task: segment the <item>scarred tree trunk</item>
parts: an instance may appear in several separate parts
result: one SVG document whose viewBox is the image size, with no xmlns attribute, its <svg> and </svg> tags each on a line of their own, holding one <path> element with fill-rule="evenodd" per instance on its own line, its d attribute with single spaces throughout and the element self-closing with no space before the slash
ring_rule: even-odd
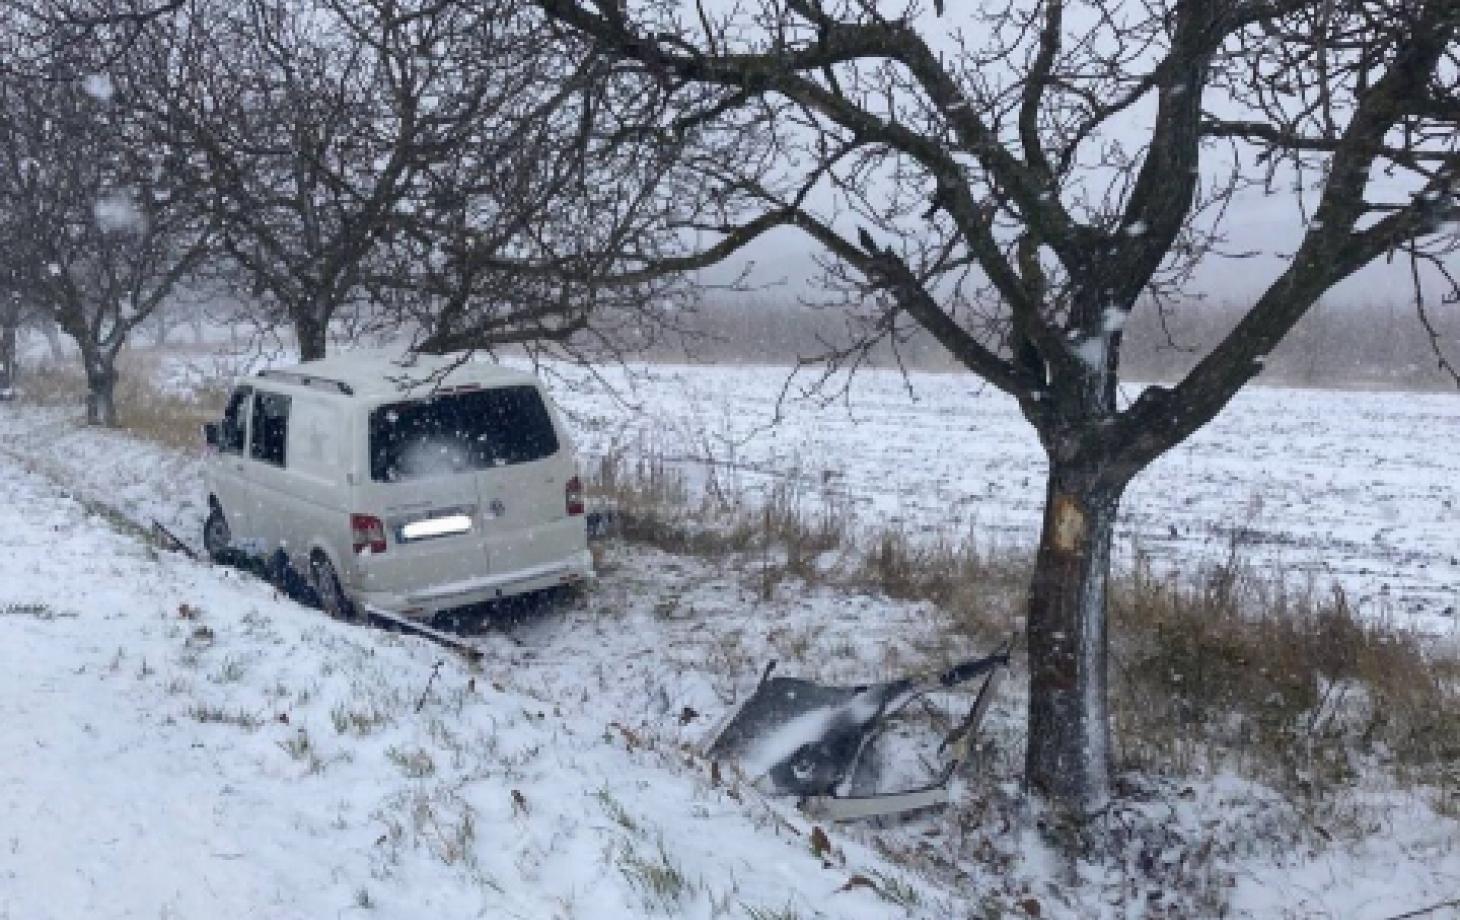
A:
<svg viewBox="0 0 1460 920">
<path fill-rule="evenodd" d="M 1043 526 L 1029 594 L 1028 631 L 1031 690 L 1026 770 L 1027 783 L 1048 799 L 1088 814 L 1102 807 L 1108 792 L 1109 728 L 1105 694 L 1107 645 L 1106 596 L 1113 528 L 1124 484 L 1106 483 L 1090 465 L 1051 461 Z"/>
<path fill-rule="evenodd" d="M 1027 618 L 1030 690 L 1025 783 L 1068 818 L 1079 823 L 1104 807 L 1110 793 L 1110 728 L 1107 704 L 1107 593 L 1114 526 L 1123 491 L 1141 464 L 1111 427 L 1118 411 L 1115 366 L 1122 337 L 1118 329 L 1101 335 L 1098 348 L 1084 351 L 1042 400 L 1029 402 L 1025 413 L 1039 431 L 1049 462 L 1043 521 L 1029 592 Z M 1074 308 L 1088 329 L 1103 314 L 1101 290 L 1096 288 L 1076 291 Z"/>
</svg>

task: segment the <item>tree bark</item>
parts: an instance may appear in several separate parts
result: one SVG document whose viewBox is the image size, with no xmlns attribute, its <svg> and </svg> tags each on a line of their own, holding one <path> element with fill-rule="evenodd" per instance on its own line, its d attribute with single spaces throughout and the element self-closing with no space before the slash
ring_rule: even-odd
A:
<svg viewBox="0 0 1460 920">
<path fill-rule="evenodd" d="M 1103 482 L 1091 466 L 1051 461 L 1043 526 L 1029 595 L 1028 630 L 1030 670 L 1030 707 L 1025 779 L 1032 788 L 1079 819 L 1105 806 L 1109 786 L 1109 729 L 1106 695 L 1107 630 L 1106 598 L 1113 528 L 1123 486 Z"/>
<path fill-rule="evenodd" d="M 326 356 L 327 344 L 327 323 L 321 322 L 312 316 L 298 315 L 295 320 L 295 328 L 301 360 L 308 361 L 321 359 Z"/>
<path fill-rule="evenodd" d="M 88 425 L 112 428 L 118 427 L 118 420 L 115 398 L 115 388 L 118 376 L 113 364 L 98 358 L 87 358 L 87 371 L 88 392 L 86 400 Z"/>
<path fill-rule="evenodd" d="M 13 387 L 18 384 L 20 370 L 18 364 L 18 332 L 16 327 L 7 325 L 0 328 L 0 390 L 8 386 Z"/>
</svg>

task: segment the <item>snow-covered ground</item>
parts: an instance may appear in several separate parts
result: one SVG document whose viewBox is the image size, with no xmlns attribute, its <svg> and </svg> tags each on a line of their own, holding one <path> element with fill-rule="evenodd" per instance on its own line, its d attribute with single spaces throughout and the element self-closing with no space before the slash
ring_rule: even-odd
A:
<svg viewBox="0 0 1460 920">
<path fill-rule="evenodd" d="M 0 917 L 627 917 L 962 917 L 994 912 L 1068 918 L 1195 914 L 1212 892 L 1240 916 L 1382 918 L 1445 901 L 1460 888 L 1460 824 L 1431 812 L 1422 796 L 1377 786 L 1356 788 L 1352 807 L 1376 832 L 1327 845 L 1275 794 L 1228 776 L 1153 790 L 1127 804 L 1115 823 L 1144 829 L 1119 862 L 1068 873 L 1044 850 L 1008 781 L 1017 774 L 1023 701 L 1017 680 L 996 705 L 981 776 L 969 781 L 955 808 L 900 824 L 829 829 L 835 850 L 826 861 L 811 854 L 809 825 L 787 802 L 765 799 L 731 778 L 717 785 L 694 749 L 755 680 L 766 659 L 780 659 L 782 672 L 859 682 L 983 650 L 949 633 L 931 608 L 787 583 L 762 601 L 753 571 L 629 547 L 611 547 L 598 584 L 584 602 L 475 639 L 488 651 L 480 671 L 422 641 L 334 623 L 235 573 L 154 551 L 87 512 L 78 501 L 103 502 L 139 523 L 157 519 L 192 538 L 203 510 L 197 459 L 118 434 L 82 429 L 71 412 L 10 406 L 0 419 L 0 752 Z"/>
<path fill-rule="evenodd" d="M 766 803 L 731 778 L 717 786 L 691 748 L 724 705 L 711 682 L 695 675 L 695 656 L 666 642 L 665 593 L 644 593 L 633 578 L 614 579 L 588 608 L 546 615 L 517 641 L 486 637 L 487 658 L 478 670 L 424 641 L 334 623 L 242 575 L 154 550 L 113 530 L 41 475 L 24 472 L 8 457 L 0 463 L 0 767 L 0 917 L 10 920 L 57 918 L 579 917 L 777 915 L 856 917 L 951 916 L 952 892 L 904 873 L 857 840 L 832 832 L 834 852 L 820 859 L 807 843 L 812 828 L 785 803 Z M 113 471 L 150 453 L 103 437 L 89 441 Z M 659 587 L 694 581 L 707 598 L 734 585 L 697 571 L 665 576 Z M 856 874 L 882 883 L 840 890 Z M 890 892 L 917 900 L 909 912 Z"/>
<path fill-rule="evenodd" d="M 1124 561 L 1141 552 L 1160 568 L 1190 572 L 1227 558 L 1235 545 L 1244 562 L 1284 574 L 1295 589 L 1342 587 L 1362 611 L 1446 635 L 1460 630 L 1460 431 L 1460 394 L 1325 391 L 1256 387 L 1246 390 L 1218 419 L 1136 478 L 1123 503 L 1117 540 Z M 830 404 L 781 397 L 788 376 L 784 367 L 640 367 L 631 381 L 616 371 L 604 372 L 620 386 L 620 401 L 599 388 L 564 389 L 563 402 L 578 412 L 588 453 L 657 452 L 701 469 L 710 460 L 735 493 L 793 476 L 806 499 L 850 506 L 862 524 L 968 536 L 987 546 L 1033 546 L 1043 505 L 1045 460 L 1036 438 L 1013 401 L 966 375 L 862 370 L 844 398 Z"/>
</svg>

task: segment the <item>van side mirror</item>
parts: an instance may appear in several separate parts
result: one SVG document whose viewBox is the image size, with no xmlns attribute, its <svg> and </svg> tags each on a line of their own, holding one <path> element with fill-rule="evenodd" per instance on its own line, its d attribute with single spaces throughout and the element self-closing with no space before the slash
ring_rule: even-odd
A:
<svg viewBox="0 0 1460 920">
<path fill-rule="evenodd" d="M 203 436 L 207 446 L 215 449 L 219 447 L 220 439 L 220 427 L 218 423 L 213 422 L 203 424 L 202 429 Z"/>
</svg>

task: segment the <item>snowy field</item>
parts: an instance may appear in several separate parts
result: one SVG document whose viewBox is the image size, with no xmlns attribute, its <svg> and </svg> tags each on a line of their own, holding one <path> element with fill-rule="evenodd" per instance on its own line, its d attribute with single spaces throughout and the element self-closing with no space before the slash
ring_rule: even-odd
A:
<svg viewBox="0 0 1460 920">
<path fill-rule="evenodd" d="M 1137 477 L 1124 499 L 1116 538 L 1120 565 L 1143 556 L 1158 570 L 1191 575 L 1234 558 L 1264 573 L 1280 574 L 1295 591 L 1329 592 L 1336 584 L 1361 612 L 1440 636 L 1460 633 L 1460 394 L 1344 391 L 1249 387 L 1213 422 Z M 1044 498 L 1045 456 L 1015 402 L 967 375 L 863 369 L 838 398 L 800 396 L 810 376 L 788 381 L 785 367 L 659 365 L 584 371 L 553 365 L 548 375 L 561 405 L 572 414 L 585 455 L 659 456 L 678 464 L 694 484 L 713 481 L 728 494 L 752 495 L 777 483 L 790 485 L 807 505 L 835 504 L 867 527 L 898 526 L 912 534 L 967 538 L 992 549 L 1034 546 Z M 160 375 L 181 390 L 258 363 L 258 358 L 169 359 Z M 1141 387 L 1130 384 L 1123 393 L 1132 400 Z"/>
<path fill-rule="evenodd" d="M 1226 560 L 1235 548 L 1243 562 L 1284 575 L 1293 589 L 1325 591 L 1337 583 L 1363 612 L 1442 635 L 1460 628 L 1460 395 L 1255 388 L 1245 391 L 1216 421 L 1137 477 L 1124 501 L 1116 540 L 1126 565 L 1140 552 L 1161 569 L 1191 573 Z M 970 537 L 983 546 L 1026 547 L 1036 542 L 1043 500 L 1045 461 L 1035 435 L 1011 400 L 966 375 L 862 371 L 843 399 L 826 406 L 793 396 L 777 405 L 787 380 L 783 368 L 658 366 L 640 369 L 630 381 L 614 372 L 620 399 L 584 388 L 560 386 L 562 402 L 576 413 L 588 453 L 657 453 L 681 460 L 696 479 L 711 465 L 732 493 L 792 479 L 806 502 L 847 505 L 861 524 Z"/>
</svg>

